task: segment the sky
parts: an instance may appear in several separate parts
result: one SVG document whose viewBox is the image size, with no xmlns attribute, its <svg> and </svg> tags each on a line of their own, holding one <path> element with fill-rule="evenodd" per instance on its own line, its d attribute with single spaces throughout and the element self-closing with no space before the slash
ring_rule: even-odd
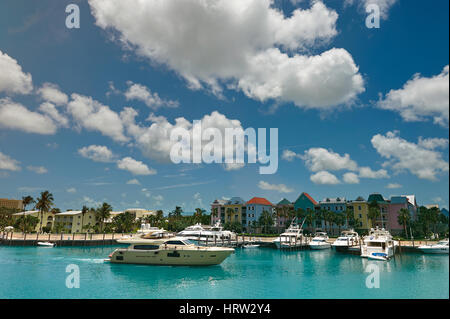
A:
<svg viewBox="0 0 450 319">
<path fill-rule="evenodd" d="M 388 0 L 340 1 L 275 0 L 213 0 L 85 1 L 37 1 L 7 0 L 0 3 L 0 198 L 19 198 L 28 195 L 35 197 L 44 189 L 53 193 L 56 207 L 65 210 L 110 203 L 115 211 L 135 207 L 171 211 L 178 204 L 187 212 L 199 207 L 209 210 L 212 200 L 237 196 L 249 201 L 253 196 L 264 197 L 275 203 L 284 198 L 294 201 L 301 192 L 307 192 L 318 201 L 326 197 L 344 197 L 351 199 L 377 192 L 388 198 L 394 195 L 415 194 L 419 205 L 436 204 L 448 208 L 449 178 L 448 174 L 449 98 L 449 1 Z M 260 164 L 187 163 L 175 164 L 169 158 L 174 142 L 169 139 L 172 130 L 182 127 L 191 131 L 193 120 L 201 120 L 202 126 L 220 129 L 278 128 L 278 170 L 273 174 L 259 174 Z M 377 3 L 381 15 L 379 28 L 367 28 L 366 4 Z M 79 28 L 66 28 L 66 6 L 72 3 L 79 5 Z"/>
</svg>

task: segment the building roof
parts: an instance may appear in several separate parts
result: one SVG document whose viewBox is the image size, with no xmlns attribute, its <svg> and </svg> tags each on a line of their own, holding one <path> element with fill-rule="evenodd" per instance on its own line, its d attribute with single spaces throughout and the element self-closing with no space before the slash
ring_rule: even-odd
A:
<svg viewBox="0 0 450 319">
<path fill-rule="evenodd" d="M 238 197 L 232 197 L 231 199 L 227 201 L 226 205 L 235 205 L 244 204 L 245 202 L 242 198 Z"/>
<path fill-rule="evenodd" d="M 326 198 L 321 201 L 320 200 L 320 204 L 345 204 L 347 202 L 345 197 L 338 197 L 334 198 Z"/>
<path fill-rule="evenodd" d="M 277 205 L 291 205 L 292 203 L 288 200 L 285 198 L 284 198 L 279 202 L 278 201 Z"/>
<path fill-rule="evenodd" d="M 216 199 L 210 204 L 213 205 L 225 205 L 228 201 L 229 200 L 220 199 Z"/>
<path fill-rule="evenodd" d="M 18 216 L 21 215 L 30 215 L 35 213 L 39 213 L 39 211 L 38 210 L 34 210 L 32 211 L 28 211 L 11 214 L 14 215 Z"/>
<path fill-rule="evenodd" d="M 303 194 L 315 205 L 317 205 L 317 203 L 308 193 L 304 192 L 301 194 Z"/>
<path fill-rule="evenodd" d="M 374 201 L 376 201 L 378 203 L 387 203 L 387 201 L 381 194 L 377 193 L 372 193 L 374 194 L 370 194 L 367 201 L 370 203 Z"/>
<path fill-rule="evenodd" d="M 271 202 L 264 198 L 254 197 L 245 204 L 253 204 L 269 206 L 273 206 Z"/>
<path fill-rule="evenodd" d="M 56 214 L 56 216 L 66 216 L 77 215 L 82 213 L 82 211 L 68 211 L 64 212 Z"/>
<path fill-rule="evenodd" d="M 415 195 L 401 195 L 407 197 L 409 203 L 414 206 L 417 206 L 416 198 Z"/>
</svg>

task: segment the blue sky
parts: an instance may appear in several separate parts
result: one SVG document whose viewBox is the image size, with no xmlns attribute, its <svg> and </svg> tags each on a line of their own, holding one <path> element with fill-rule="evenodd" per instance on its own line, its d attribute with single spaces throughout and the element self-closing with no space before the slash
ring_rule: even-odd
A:
<svg viewBox="0 0 450 319">
<path fill-rule="evenodd" d="M 163 10 L 152 6 L 156 1 L 148 1 L 149 8 L 140 8 L 130 0 L 127 5 L 112 1 L 111 9 L 103 6 L 101 0 L 83 1 L 3 1 L 0 5 L 0 50 L 5 74 L 21 73 L 15 82 L 0 74 L 0 138 L 0 197 L 15 198 L 49 189 L 54 195 L 56 207 L 75 210 L 83 205 L 95 206 L 106 200 L 117 210 L 133 207 L 169 210 L 180 204 L 187 212 L 199 206 L 209 210 L 209 203 L 216 198 L 240 196 L 247 200 L 254 196 L 265 197 L 275 203 L 283 197 L 293 200 L 304 190 L 318 200 L 327 197 L 344 196 L 351 199 L 378 191 L 386 197 L 399 194 L 415 194 L 420 205 L 435 203 L 448 208 L 448 82 L 449 38 L 448 1 L 379 1 L 383 14 L 379 29 L 368 29 L 365 24 L 366 15 L 363 2 L 325 0 L 318 5 L 308 1 L 274 1 L 270 7 L 258 6 L 262 13 L 280 13 L 271 31 L 264 31 L 256 22 L 240 32 L 232 32 L 232 28 L 241 26 L 232 19 L 210 19 L 211 8 L 198 12 L 198 0 L 188 0 L 190 10 L 169 5 Z M 174 164 L 160 159 L 167 156 L 161 138 L 148 143 L 128 131 L 122 118 L 123 132 L 105 131 L 105 126 L 89 123 L 77 115 L 81 100 L 72 94 L 92 99 L 107 107 L 117 118 L 125 106 L 139 112 L 134 121 L 143 131 L 154 122 L 146 120 L 150 114 L 164 118 L 163 123 L 174 124 L 176 118 L 182 117 L 191 122 L 217 111 L 228 120 L 239 120 L 243 128 L 279 128 L 279 166 L 276 175 L 259 175 L 257 164 L 248 164 L 241 169 L 228 170 L 221 164 Z M 347 69 L 331 66 L 318 58 L 316 66 L 305 63 L 294 70 L 296 75 L 307 79 L 306 84 L 291 83 L 282 70 L 261 76 L 267 69 L 280 70 L 261 43 L 287 55 L 283 59 L 290 62 L 297 56 L 313 58 L 329 55 Z M 295 10 L 308 14 L 326 13 L 326 19 L 299 19 L 297 28 L 280 36 L 276 31 L 287 27 L 287 20 Z M 48 124 L 51 129 L 29 128 L 37 125 L 27 119 L 17 125 L 7 118 L 18 104 L 29 111 L 26 115 Z M 160 105 L 137 98 L 127 98 L 126 93 L 133 84 L 139 84 L 160 98 Z M 78 3 L 80 8 L 80 29 L 67 29 L 65 8 L 68 3 Z M 80 150 L 93 145 L 108 149 L 110 157 L 97 162 Z M 48 82 L 68 97 L 66 102 L 58 103 L 40 93 Z M 273 65 L 255 64 L 241 58 L 240 51 L 267 58 Z M 49 101 L 67 122 L 61 124 L 41 106 Z M 333 80 L 331 84 L 316 85 L 313 75 L 318 70 Z M 238 8 L 217 1 L 219 18 Z M 131 157 L 140 168 L 119 169 L 119 161 Z M 281 94 L 268 98 L 271 86 L 283 89 Z M 179 34 L 171 32 L 178 26 L 200 30 L 194 34 L 179 28 Z M 203 87 L 194 89 L 187 76 L 195 78 Z M 340 82 L 349 86 L 337 92 L 334 85 Z M 277 41 L 267 44 L 266 39 L 276 33 Z M 258 35 L 263 39 L 252 47 L 254 40 Z M 293 94 L 286 93 L 291 85 L 295 88 Z M 168 101 L 176 102 L 179 107 L 170 107 Z M 252 0 L 241 1 L 252 8 Z M 235 83 L 246 83 L 247 91 Z M 140 184 L 126 183 L 136 178 Z"/>
</svg>

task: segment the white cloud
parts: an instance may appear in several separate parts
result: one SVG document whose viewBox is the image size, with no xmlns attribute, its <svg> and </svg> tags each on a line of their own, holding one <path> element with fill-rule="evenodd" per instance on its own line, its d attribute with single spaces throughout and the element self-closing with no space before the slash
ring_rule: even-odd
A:
<svg viewBox="0 0 450 319">
<path fill-rule="evenodd" d="M 286 160 L 291 162 L 292 161 L 296 158 L 301 158 L 301 155 L 297 154 L 295 152 L 285 149 L 282 154 L 282 159 Z"/>
<path fill-rule="evenodd" d="M 108 106 L 103 105 L 89 97 L 76 94 L 71 94 L 71 100 L 68 104 L 67 109 L 79 126 L 92 131 L 98 131 L 104 135 L 109 137 L 118 142 L 125 142 L 129 140 L 124 134 L 124 128 L 121 120 L 118 114 L 110 109 Z"/>
<path fill-rule="evenodd" d="M 376 179 L 389 178 L 389 174 L 388 173 L 385 169 L 381 169 L 376 171 L 374 171 L 369 167 L 360 167 L 359 170 L 359 177 L 364 178 Z"/>
<path fill-rule="evenodd" d="M 138 161 L 130 157 L 125 157 L 117 162 L 117 166 L 119 169 L 126 170 L 130 172 L 135 175 L 152 175 L 156 174 L 156 170 L 149 168 L 147 165 L 140 161 Z"/>
<path fill-rule="evenodd" d="M 17 160 L 13 159 L 5 154 L 1 152 L 0 153 L 0 170 L 20 171 L 21 169 Z"/>
<path fill-rule="evenodd" d="M 23 94 L 27 94 L 31 92 L 33 88 L 32 81 L 32 77 L 29 73 L 25 73 L 22 71 L 22 67 L 18 64 L 16 60 L 12 58 L 8 55 L 0 50 L 0 92 L 13 93 Z"/>
<path fill-rule="evenodd" d="M 37 174 L 44 174 L 48 172 L 48 171 L 45 167 L 41 166 L 27 166 L 27 169 L 36 173 Z"/>
<path fill-rule="evenodd" d="M 360 182 L 359 178 L 357 174 L 350 172 L 348 172 L 343 175 L 343 181 L 348 184 L 359 184 Z"/>
<path fill-rule="evenodd" d="M 322 2 L 316 1 L 307 10 L 295 9 L 290 17 L 285 17 L 281 11 L 273 7 L 273 0 L 217 0 L 213 1 L 193 0 L 186 0 L 181 3 L 175 0 L 157 1 L 90 0 L 89 3 L 97 25 L 103 29 L 116 31 L 124 48 L 135 50 L 137 54 L 149 59 L 152 63 L 163 64 L 176 72 L 187 81 L 190 88 L 195 89 L 206 87 L 220 96 L 223 86 L 242 91 L 251 98 L 263 101 L 271 99 L 289 102 L 294 102 L 297 106 L 309 108 L 326 108 L 350 102 L 360 93 L 364 91 L 364 82 L 352 57 L 346 50 L 334 48 L 316 56 L 292 54 L 294 50 L 306 51 L 317 44 L 328 42 L 337 34 L 336 25 L 338 14 L 325 6 Z"/>
<path fill-rule="evenodd" d="M 402 89 L 392 90 L 382 99 L 378 102 L 378 106 L 381 108 L 398 112 L 405 121 L 424 121 L 429 118 L 433 118 L 434 123 L 444 126 L 448 126 L 449 120 L 449 67 L 447 64 L 440 74 L 429 78 L 423 77 L 419 74 L 415 74 L 414 77 L 405 84 Z"/>
<path fill-rule="evenodd" d="M 389 183 L 386 187 L 386 188 L 391 189 L 396 189 L 404 187 L 400 184 L 396 183 Z"/>
<path fill-rule="evenodd" d="M 41 97 L 43 100 L 51 103 L 55 105 L 64 105 L 68 103 L 68 96 L 60 90 L 58 86 L 54 84 L 50 83 L 44 83 L 41 88 L 39 88 L 37 92 Z"/>
<path fill-rule="evenodd" d="M 132 179 L 126 182 L 128 183 L 125 184 L 132 185 L 140 185 L 140 184 L 139 180 L 135 179 Z"/>
<path fill-rule="evenodd" d="M 30 133 L 44 134 L 46 135 L 53 134 L 57 131 L 57 127 L 51 118 L 39 113 L 30 111 L 27 108 L 20 104 L 12 101 L 8 98 L 0 99 L 0 127 L 17 130 L 19 130 Z"/>
<path fill-rule="evenodd" d="M 398 136 L 398 132 L 389 132 L 384 135 L 378 134 L 374 136 L 371 141 L 373 146 L 382 157 L 383 157 L 389 160 L 384 163 L 384 166 L 390 166 L 397 172 L 407 170 L 421 179 L 425 179 L 433 181 L 437 180 L 437 175 L 448 173 L 449 169 L 448 162 L 443 159 L 442 153 L 425 148 L 419 145 L 405 140 Z"/>
<path fill-rule="evenodd" d="M 72 187 L 73 188 L 68 188 L 66 191 L 69 193 L 76 193 L 77 192 L 76 188 Z"/>
<path fill-rule="evenodd" d="M 309 148 L 301 157 L 310 171 L 316 172 L 321 171 L 325 171 L 348 170 L 355 171 L 358 167 L 356 162 L 350 159 L 350 155 L 348 154 L 341 155 L 330 150 L 323 148 Z"/>
<path fill-rule="evenodd" d="M 427 138 L 425 139 L 421 137 L 419 137 L 418 145 L 424 148 L 428 149 L 433 150 L 437 148 L 441 148 L 445 149 L 449 144 L 449 140 L 444 138 Z"/>
<path fill-rule="evenodd" d="M 311 175 L 310 179 L 313 183 L 323 185 L 333 185 L 340 184 L 340 182 L 338 178 L 334 175 L 326 171 L 320 171 L 315 174 Z"/>
<path fill-rule="evenodd" d="M 345 6 L 349 5 L 353 5 L 355 2 L 358 4 L 359 8 L 365 12 L 365 8 L 370 4 L 375 4 L 379 6 L 381 16 L 383 19 L 387 19 L 389 10 L 397 1 L 398 0 L 345 0 L 344 4 Z"/>
<path fill-rule="evenodd" d="M 69 122 L 68 118 L 63 115 L 61 115 L 55 105 L 49 102 L 45 102 L 40 105 L 39 109 L 42 113 L 46 114 L 51 118 L 55 121 L 54 122 L 58 124 L 63 127 L 68 127 Z"/>
<path fill-rule="evenodd" d="M 159 108 L 163 106 L 172 107 L 178 107 L 180 102 L 176 101 L 168 100 L 161 99 L 157 93 L 153 93 L 150 89 L 143 85 L 134 83 L 130 81 L 126 82 L 129 86 L 128 90 L 124 94 L 127 100 L 138 100 L 143 102 L 149 107 L 153 109 Z"/>
<path fill-rule="evenodd" d="M 164 199 L 165 198 L 161 195 L 155 195 L 157 196 L 153 196 L 153 200 L 155 200 L 155 206 L 161 206 Z"/>
<path fill-rule="evenodd" d="M 91 145 L 89 146 L 83 147 L 78 150 L 78 153 L 82 156 L 97 162 L 113 162 L 115 157 L 112 151 L 105 146 L 95 145 Z"/>
<path fill-rule="evenodd" d="M 264 190 L 268 190 L 275 191 L 282 193 L 290 193 L 294 191 L 292 188 L 290 188 L 283 184 L 271 184 L 267 182 L 263 181 L 260 181 L 258 185 L 259 188 Z"/>
</svg>

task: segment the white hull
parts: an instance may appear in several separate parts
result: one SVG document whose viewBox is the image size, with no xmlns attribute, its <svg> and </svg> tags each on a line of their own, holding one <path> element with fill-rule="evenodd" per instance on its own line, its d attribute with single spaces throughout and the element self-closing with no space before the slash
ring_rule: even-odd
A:
<svg viewBox="0 0 450 319">
<path fill-rule="evenodd" d="M 331 245 L 328 243 L 324 244 L 309 244 L 309 247 L 314 250 L 320 250 L 327 249 L 331 248 Z"/>
<path fill-rule="evenodd" d="M 424 253 L 429 254 L 449 254 L 449 248 L 447 247 L 443 247 L 439 248 L 435 247 L 427 247 L 422 246 L 417 248 Z"/>
<path fill-rule="evenodd" d="M 51 248 L 55 246 L 55 244 L 54 243 L 44 242 L 38 242 L 37 245 L 41 247 L 46 247 Z"/>
</svg>

